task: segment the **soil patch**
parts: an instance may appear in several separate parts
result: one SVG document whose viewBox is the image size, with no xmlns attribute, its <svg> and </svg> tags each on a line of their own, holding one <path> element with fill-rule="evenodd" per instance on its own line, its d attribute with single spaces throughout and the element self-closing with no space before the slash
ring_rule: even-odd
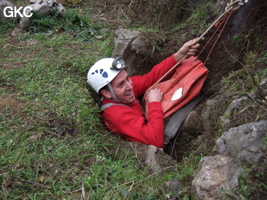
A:
<svg viewBox="0 0 267 200">
<path fill-rule="evenodd" d="M 15 95 L 9 94 L 11 95 L 8 95 L 2 99 L 0 101 L 0 113 L 4 113 L 6 108 L 11 109 L 9 110 L 13 113 L 20 113 L 22 110 L 24 106 L 24 104 L 18 100 L 17 100 Z"/>
<path fill-rule="evenodd" d="M 11 69 L 20 68 L 24 66 L 24 64 L 23 63 L 13 62 L 11 63 L 7 63 L 3 64 L 2 68 L 3 67 L 5 69 Z"/>
</svg>

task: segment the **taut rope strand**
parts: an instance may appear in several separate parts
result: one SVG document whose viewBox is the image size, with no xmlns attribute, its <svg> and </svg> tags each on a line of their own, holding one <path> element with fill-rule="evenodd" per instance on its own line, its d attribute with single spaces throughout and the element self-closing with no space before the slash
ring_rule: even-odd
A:
<svg viewBox="0 0 267 200">
<path fill-rule="evenodd" d="M 240 6 L 240 4 L 243 4 L 243 1 L 241 0 L 230 0 L 230 3 L 227 3 L 227 6 L 225 7 L 225 11 L 214 21 L 198 39 L 197 41 L 198 41 L 205 36 L 216 23 L 223 17 L 231 11 L 237 10 Z M 186 55 L 179 61 L 169 70 L 154 84 L 146 91 L 143 98 L 142 103 L 144 103 L 144 100 L 148 92 L 152 89 L 161 81 L 172 71 L 185 59 L 187 58 L 187 55 Z"/>
</svg>

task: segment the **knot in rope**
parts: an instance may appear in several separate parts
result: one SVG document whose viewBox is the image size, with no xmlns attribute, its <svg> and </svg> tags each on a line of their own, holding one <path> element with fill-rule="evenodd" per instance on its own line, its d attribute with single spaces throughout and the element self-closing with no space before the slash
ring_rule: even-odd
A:
<svg viewBox="0 0 267 200">
<path fill-rule="evenodd" d="M 226 27 L 225 26 L 229 19 L 233 11 L 237 10 L 239 7 L 248 3 L 248 0 L 230 0 L 230 1 L 227 5 L 224 12 L 210 25 L 207 29 L 199 38 L 199 40 L 204 37 L 211 28 L 217 23 L 221 20 L 223 20 L 223 23 L 219 26 L 223 25 L 222 30 Z M 187 55 L 186 55 L 178 62 L 168 71 L 153 85 L 145 92 L 142 103 L 144 104 L 145 100 L 145 97 L 150 90 L 152 89 L 161 81 L 180 64 L 183 60 L 187 58 Z M 212 48 L 204 63 L 205 63 L 210 55 L 210 54 L 219 38 L 222 33 L 222 31 L 221 31 Z M 201 54 L 203 50 L 206 46 L 208 44 L 206 44 L 200 53 L 197 57 Z M 220 27 L 218 27 L 217 30 L 219 30 Z M 209 41 L 207 43 L 213 38 L 211 37 Z M 215 34 L 217 31 L 215 31 L 214 36 Z M 223 19 L 224 18 L 226 19 Z"/>
<path fill-rule="evenodd" d="M 238 0 L 234 1 L 235 0 L 230 0 L 229 4 L 228 2 L 225 8 L 225 12 L 228 13 L 233 9 L 236 10 L 237 9 L 240 7 L 238 6 L 234 9 L 234 6 L 236 4 L 242 2 L 242 0 Z"/>
<path fill-rule="evenodd" d="M 225 8 L 225 12 L 228 13 L 232 10 L 237 10 L 239 7 L 248 3 L 248 0 L 230 0 L 229 4 L 228 2 Z"/>
</svg>

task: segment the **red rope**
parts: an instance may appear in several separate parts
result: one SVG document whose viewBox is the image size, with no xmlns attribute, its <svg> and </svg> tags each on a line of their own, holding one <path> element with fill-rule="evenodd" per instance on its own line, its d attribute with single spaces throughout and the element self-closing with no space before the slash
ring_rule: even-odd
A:
<svg viewBox="0 0 267 200">
<path fill-rule="evenodd" d="M 233 11 L 232 9 L 231 12 L 227 15 L 226 15 L 219 21 L 214 25 L 217 27 L 217 28 L 213 34 L 209 39 L 202 49 L 197 57 L 198 57 L 202 54 L 204 50 L 220 29 L 222 26 L 222 28 L 214 43 L 205 59 L 204 64 L 204 66 L 210 56 L 219 39 L 221 35 L 224 30 L 227 23 L 230 18 L 231 15 Z"/>
<path fill-rule="evenodd" d="M 223 18 L 217 23 L 215 25 L 217 28 L 209 39 L 203 47 L 201 51 L 200 52 L 197 57 L 198 57 L 202 54 L 204 50 L 213 38 L 215 35 L 217 33 L 224 22 L 225 21 L 225 17 Z"/>
<path fill-rule="evenodd" d="M 219 26 L 216 31 L 217 33 L 222 24 L 224 24 L 223 28 L 216 41 L 209 53 L 209 54 L 206 59 L 204 63 L 204 65 L 210 55 L 221 34 L 233 11 L 237 9 L 238 7 L 234 9 L 230 8 L 231 12 L 229 15 L 227 10 L 212 24 L 210 26 L 199 38 L 200 38 L 204 37 L 207 32 L 214 26 Z M 169 70 L 155 83 L 146 91 L 144 95 L 142 103 L 143 102 L 144 104 L 146 94 L 153 88 L 161 81 L 173 70 L 185 59 L 187 58 L 187 55 L 186 55 L 179 61 Z M 234 4 L 238 2 L 238 0 L 237 0 L 230 5 L 232 6 Z M 210 42 L 211 38 L 210 39 L 207 43 Z M 202 53 L 204 48 L 203 48 L 201 52 Z M 199 55 L 196 57 L 199 57 L 200 53 Z M 215 34 L 214 32 L 213 37 Z M 207 45 L 206 43 L 205 48 Z M 220 23 L 221 22 L 223 23 Z"/>
</svg>

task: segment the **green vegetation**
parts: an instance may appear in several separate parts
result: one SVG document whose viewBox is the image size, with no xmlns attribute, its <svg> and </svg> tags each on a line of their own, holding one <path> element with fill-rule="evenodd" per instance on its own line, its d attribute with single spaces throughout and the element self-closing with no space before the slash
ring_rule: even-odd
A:
<svg viewBox="0 0 267 200">
<path fill-rule="evenodd" d="M 265 63 L 266 65 L 267 61 L 267 50 L 265 50 L 262 52 L 262 56 L 261 54 L 258 60 L 259 63 Z M 266 76 L 266 71 L 265 74 Z"/>
<path fill-rule="evenodd" d="M 246 200 L 250 199 L 251 197 L 252 196 L 256 194 L 260 197 L 265 197 L 266 195 L 266 191 L 267 187 L 266 182 L 266 169 L 265 164 L 262 162 L 256 166 L 250 166 L 246 168 L 246 174 L 240 175 L 238 179 L 239 181 L 239 186 L 234 189 L 230 191 L 221 191 L 224 198 L 225 199 L 229 199 L 229 197 L 231 197 L 235 199 Z"/>
<path fill-rule="evenodd" d="M 114 136 L 106 130 L 101 122 L 98 105 L 86 83 L 86 74 L 90 66 L 97 60 L 103 57 L 109 57 L 113 49 L 113 38 L 116 27 L 104 13 L 109 11 L 115 19 L 124 25 L 122 21 L 129 23 L 134 16 L 138 22 L 131 27 L 160 36 L 161 32 L 174 38 L 176 44 L 195 35 L 200 35 L 207 26 L 206 20 L 213 11 L 212 4 L 202 4 L 197 11 L 192 14 L 193 9 L 187 12 L 188 19 L 183 23 L 177 23 L 178 18 L 186 11 L 180 6 L 190 2 L 181 0 L 160 4 L 150 1 L 140 1 L 124 1 L 114 4 L 118 1 L 107 1 L 102 5 L 90 1 L 83 4 L 89 7 L 67 9 L 64 14 L 53 13 L 53 15 L 34 15 L 30 30 L 17 34 L 10 34 L 17 25 L 14 21 L 0 21 L 0 126 L 0 199 L 154 199 L 165 199 L 172 194 L 165 192 L 164 182 L 177 178 L 183 183 L 184 187 L 179 193 L 179 199 L 190 200 L 191 184 L 193 175 L 201 158 L 211 151 L 213 146 L 203 140 L 197 152 L 189 151 L 175 170 L 167 174 L 156 173 L 152 174 L 146 167 L 141 166 L 139 159 L 130 148 L 125 148 L 124 140 Z M 223 80 L 222 85 L 235 95 L 242 95 L 249 94 L 257 89 L 256 85 L 266 77 L 267 73 L 265 65 L 267 54 L 266 50 L 245 52 L 243 68 L 235 71 L 228 77 Z M 248 181 L 248 177 L 241 177 L 242 187 L 230 193 L 240 197 L 248 194 L 249 189 L 255 187 Z M 260 107 L 263 103 L 249 104 L 245 111 L 252 116 L 250 120 L 258 120 L 263 113 L 256 106 Z M 211 130 L 212 135 L 208 140 L 212 144 L 224 131 L 217 125 L 218 130 Z M 219 124 L 216 120 L 227 103 L 223 101 L 218 109 L 214 111 L 214 124 Z M 243 36 L 234 36 L 235 46 L 241 46 L 247 38 Z M 258 172 L 259 188 L 267 188 L 262 180 L 266 180 L 266 175 Z M 165 45 L 156 46 L 158 42 L 151 40 L 159 54 L 166 54 L 163 50 Z M 102 19 L 98 22 L 92 17 L 90 12 L 100 12 Z M 250 102 L 263 102 L 262 96 Z M 173 28 L 170 32 L 164 31 L 166 25 Z M 18 5 L 25 4 L 24 0 L 17 0 Z M 254 41 L 261 43 L 263 39 L 259 37 Z M 90 6 L 100 6 L 98 11 Z M 252 168 L 249 173 L 253 173 L 256 169 Z M 130 6 L 141 9 L 130 9 Z M 161 15 L 157 15 L 158 11 L 162 11 Z"/>
<path fill-rule="evenodd" d="M 0 32 L 2 33 L 0 37 L 6 36 L 5 35 L 5 33 L 11 32 L 9 31 L 12 30 L 16 25 L 16 24 L 15 20 L 9 19 L 11 20 L 4 20 L 0 18 Z"/>
<path fill-rule="evenodd" d="M 65 18 L 56 19 L 57 16 L 44 18 L 44 16 L 36 18 L 30 31 L 24 31 L 14 37 L 7 37 L 14 27 L 7 22 L 2 30 L 0 42 L 3 47 L 0 51 L 2 57 L 0 63 L 0 107 L 0 151 L 1 155 L 0 162 L 0 182 L 1 186 L 0 199 L 78 199 L 82 197 L 86 199 L 165 199 L 164 183 L 177 176 L 177 171 L 163 176 L 156 173 L 151 176 L 147 169 L 139 166 L 139 161 L 131 150 L 121 151 L 118 137 L 113 137 L 104 127 L 100 120 L 97 103 L 90 96 L 90 92 L 86 83 L 86 72 L 95 61 L 104 56 L 111 56 L 113 33 L 100 34 L 104 37 L 100 40 L 95 35 L 85 31 L 91 29 L 96 31 L 97 24 L 93 24 L 85 14 L 81 15 L 72 9 L 66 12 Z M 193 170 L 188 170 L 186 177 L 190 176 Z M 86 33 L 84 37 L 77 37 L 82 33 Z M 77 24 L 72 22 L 75 18 Z M 73 35 L 75 29 L 77 34 Z"/>
<path fill-rule="evenodd" d="M 99 27 L 95 24 L 90 22 L 90 21 L 87 17 L 83 15 L 79 15 L 75 9 L 69 9 L 67 10 L 61 14 L 56 12 L 52 13 L 49 15 L 45 14 L 41 15 L 37 15 L 35 12 L 32 17 L 32 22 L 30 28 L 30 32 L 35 33 L 46 32 L 46 34 L 49 30 L 49 33 L 54 32 L 67 32 L 74 36 L 80 41 L 84 41 L 86 42 L 94 40 L 95 38 L 99 39 L 102 37 L 98 32 Z"/>
</svg>

